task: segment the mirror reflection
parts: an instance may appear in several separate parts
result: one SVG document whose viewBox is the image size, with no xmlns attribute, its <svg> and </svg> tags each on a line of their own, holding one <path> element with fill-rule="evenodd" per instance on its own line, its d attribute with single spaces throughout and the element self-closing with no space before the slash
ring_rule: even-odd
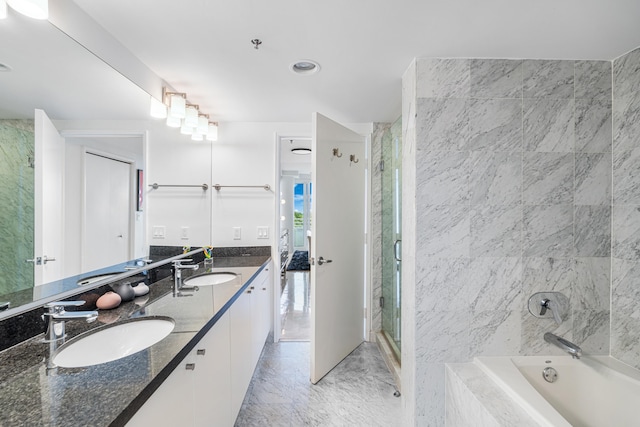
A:
<svg viewBox="0 0 640 427">
<path fill-rule="evenodd" d="M 10 312 L 22 304 L 67 291 L 70 286 L 77 286 L 75 278 L 113 266 L 123 268 L 127 261 L 144 256 L 147 252 L 144 242 L 144 199 L 138 197 L 138 181 L 144 179 L 145 130 L 109 131 L 108 120 L 148 120 L 149 95 L 48 22 L 16 16 L 0 25 L 0 39 L 12 42 L 0 45 L 0 195 L 0 220 L 5 231 L 0 239 L 0 301 L 10 301 Z"/>
</svg>

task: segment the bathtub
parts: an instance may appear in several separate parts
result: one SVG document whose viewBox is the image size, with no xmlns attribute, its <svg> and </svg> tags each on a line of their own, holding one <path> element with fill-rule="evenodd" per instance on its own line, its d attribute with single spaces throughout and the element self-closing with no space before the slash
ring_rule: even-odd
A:
<svg viewBox="0 0 640 427">
<path fill-rule="evenodd" d="M 536 421 L 543 426 L 595 427 L 612 426 L 620 427 L 640 425 L 640 372 L 610 357 L 604 356 L 585 356 L 580 359 L 573 359 L 569 356 L 537 356 L 533 357 L 478 357 L 474 361 L 488 376 L 496 382 Z M 545 380 L 542 373 L 546 367 L 553 367 L 557 372 L 557 380 L 551 384 Z"/>
</svg>

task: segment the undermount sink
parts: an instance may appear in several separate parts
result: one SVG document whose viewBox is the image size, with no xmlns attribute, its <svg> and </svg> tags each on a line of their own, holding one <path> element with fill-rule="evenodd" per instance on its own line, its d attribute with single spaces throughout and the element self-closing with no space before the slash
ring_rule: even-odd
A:
<svg viewBox="0 0 640 427">
<path fill-rule="evenodd" d="M 98 275 L 83 278 L 79 280 L 75 283 L 79 286 L 83 286 L 97 282 L 97 281 L 105 279 L 121 274 L 121 272 L 117 272 L 113 273 L 109 273 Z"/>
<path fill-rule="evenodd" d="M 188 287 L 191 286 L 206 286 L 217 285 L 229 282 L 237 278 L 238 274 L 227 272 L 217 272 L 213 273 L 208 273 L 196 276 L 191 277 L 183 281 L 184 285 Z"/>
<path fill-rule="evenodd" d="M 53 357 L 53 363 L 60 367 L 70 368 L 91 366 L 116 360 L 141 351 L 160 341 L 172 332 L 175 326 L 174 320 L 165 316 L 151 316 L 149 317 L 137 318 L 124 321 L 92 330 L 77 336 L 59 348 L 57 352 Z"/>
</svg>

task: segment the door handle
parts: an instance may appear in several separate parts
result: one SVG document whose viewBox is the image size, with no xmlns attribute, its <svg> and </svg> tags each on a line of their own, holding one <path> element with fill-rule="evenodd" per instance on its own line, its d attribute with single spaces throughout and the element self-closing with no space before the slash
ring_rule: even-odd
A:
<svg viewBox="0 0 640 427">
<path fill-rule="evenodd" d="M 394 257 L 396 261 L 401 262 L 401 259 L 399 255 L 398 254 L 398 249 L 401 242 L 401 239 L 399 239 L 394 242 Z"/>
<path fill-rule="evenodd" d="M 45 264 L 48 262 L 55 261 L 57 260 L 54 258 L 50 258 L 45 255 L 42 259 L 42 263 Z"/>
<path fill-rule="evenodd" d="M 318 258 L 318 265 L 323 265 L 325 263 L 330 263 L 333 261 L 329 259 L 325 260 L 322 256 Z"/>
</svg>

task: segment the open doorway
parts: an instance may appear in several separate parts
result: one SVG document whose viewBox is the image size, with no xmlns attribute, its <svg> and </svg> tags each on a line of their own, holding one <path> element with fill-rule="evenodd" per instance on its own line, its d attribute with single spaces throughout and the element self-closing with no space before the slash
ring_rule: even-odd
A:
<svg viewBox="0 0 640 427">
<path fill-rule="evenodd" d="M 313 185 L 311 181 L 311 139 L 307 137 L 280 137 L 280 190 L 281 194 L 280 207 L 280 235 L 281 279 L 279 307 L 279 318 L 280 322 L 279 337 L 280 341 L 310 341 L 310 277 L 309 253 L 310 233 L 313 215 Z"/>
</svg>

